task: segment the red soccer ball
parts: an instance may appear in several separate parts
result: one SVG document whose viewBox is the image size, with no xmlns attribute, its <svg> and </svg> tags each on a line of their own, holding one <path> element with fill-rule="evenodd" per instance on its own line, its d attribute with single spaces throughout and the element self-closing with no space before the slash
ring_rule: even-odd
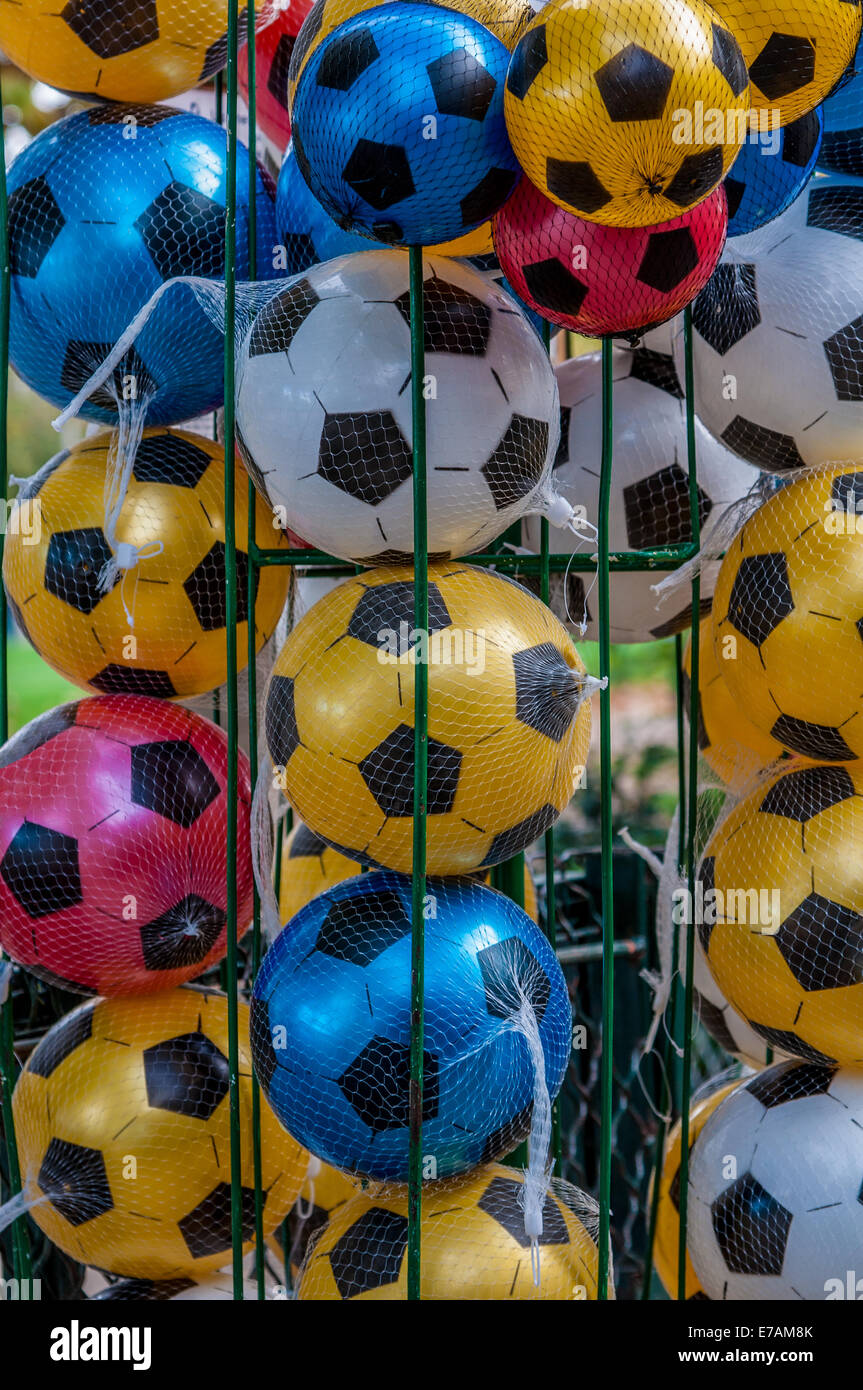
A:
<svg viewBox="0 0 863 1390">
<path fill-rule="evenodd" d="M 312 7 L 313 0 L 290 0 L 288 6 L 275 21 L 257 34 L 255 48 L 257 121 L 264 134 L 283 154 L 290 139 L 291 128 L 288 107 L 288 69 L 294 45 L 301 26 Z M 249 105 L 249 84 L 248 51 L 245 44 L 238 53 L 238 84 L 243 98 Z"/>
<path fill-rule="evenodd" d="M 83 994 L 134 994 L 165 990 L 195 978 L 226 955 L 228 739 L 214 724 L 180 706 L 150 697 L 108 695 L 61 706 L 33 720 L 0 749 L 0 944 L 10 957 L 46 982 Z M 244 932 L 252 915 L 249 763 L 241 754 L 238 781 L 238 936 Z"/>
<path fill-rule="evenodd" d="M 636 335 L 677 315 L 700 293 L 715 270 L 725 244 L 728 222 L 727 197 L 721 184 L 705 201 L 670 222 L 651 227 L 617 228 L 586 221 L 552 203 L 524 177 L 493 222 L 493 242 L 502 270 L 517 295 L 542 316 L 561 327 L 592 337 Z"/>
</svg>

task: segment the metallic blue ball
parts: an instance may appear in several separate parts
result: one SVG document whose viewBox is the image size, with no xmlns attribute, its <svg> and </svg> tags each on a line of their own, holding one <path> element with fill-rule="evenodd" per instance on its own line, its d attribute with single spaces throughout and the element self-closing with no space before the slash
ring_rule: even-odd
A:
<svg viewBox="0 0 863 1390">
<path fill-rule="evenodd" d="M 376 871 L 341 883 L 303 908 L 279 935 L 264 960 L 252 1001 L 252 1051 L 256 1073 L 276 1115 L 298 1141 L 330 1164 L 377 1179 L 405 1181 L 408 1175 L 411 942 L 411 879 L 389 871 Z M 530 1001 L 537 1021 L 548 1090 L 553 1099 L 561 1086 L 571 1046 L 571 1009 L 563 973 L 543 933 L 519 907 L 502 895 L 465 878 L 429 879 L 425 927 L 425 1056 L 423 1150 L 426 1177 L 444 1178 L 507 1154 L 528 1133 L 536 1073 L 526 1035 L 513 1023 L 524 998 Z"/>
<path fill-rule="evenodd" d="M 823 120 L 819 107 L 789 125 L 763 134 L 750 133 L 725 180 L 729 209 L 728 236 L 744 235 L 763 227 L 783 213 L 802 192 L 814 172 L 822 142 Z"/>
<path fill-rule="evenodd" d="M 47 128 L 17 157 L 8 173 L 11 271 L 10 358 L 15 370 L 33 389 L 56 406 L 66 407 L 160 284 L 176 276 L 224 277 L 227 134 L 204 117 L 162 106 L 120 106 L 111 104 L 72 115 Z M 128 399 L 148 400 L 147 424 L 177 424 L 222 404 L 224 339 L 187 287 L 169 289 L 114 376 L 114 391 Z M 272 278 L 275 225 L 273 202 L 259 176 L 256 185 L 258 276 Z M 237 273 L 248 279 L 248 164 L 240 149 L 238 167 Z M 116 398 L 108 382 L 81 410 L 85 418 L 109 424 L 117 420 Z"/>
<path fill-rule="evenodd" d="M 509 197 L 521 175 L 504 122 L 503 97 L 509 54 L 504 45 L 481 25 L 452 11 L 422 4 L 402 3 L 359 14 L 334 29 L 309 58 L 297 88 L 292 112 L 294 152 L 309 188 L 343 229 L 363 232 L 385 243 L 431 245 L 451 240 L 487 221 Z"/>
</svg>

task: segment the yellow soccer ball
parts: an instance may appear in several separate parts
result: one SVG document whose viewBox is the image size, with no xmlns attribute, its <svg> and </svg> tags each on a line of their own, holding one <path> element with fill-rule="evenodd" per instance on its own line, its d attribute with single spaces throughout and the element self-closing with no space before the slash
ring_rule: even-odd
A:
<svg viewBox="0 0 863 1390">
<path fill-rule="evenodd" d="M 231 1178 L 229 1126 L 227 999 L 217 991 L 188 986 L 164 994 L 90 1001 L 56 1023 L 31 1054 L 13 1093 L 13 1114 L 25 1187 L 38 1201 L 31 1216 L 48 1237 L 72 1258 L 113 1273 L 159 1281 L 219 1269 L 231 1259 Z M 283 1129 L 262 1096 L 260 1110 L 264 1234 L 272 1232 L 294 1204 L 306 1175 L 309 1156 Z M 252 1247 L 255 1225 L 253 1173 L 252 1086 L 248 1006 L 239 1003 L 240 1051 L 241 1224 L 246 1252 Z"/>
<path fill-rule="evenodd" d="M 581 1195 L 566 1183 L 555 1183 L 545 1200 L 540 1248 L 540 1286 L 533 1283 L 529 1245 L 524 1232 L 524 1211 L 520 1203 L 523 1174 L 500 1164 L 479 1168 L 463 1179 L 426 1185 L 423 1190 L 421 1239 L 422 1243 L 421 1298 L 428 1301 L 469 1300 L 597 1300 L 598 1258 L 597 1243 L 579 1213 Z M 308 1301 L 390 1301 L 407 1299 L 407 1189 L 389 1187 L 360 1192 L 338 1210 L 313 1246 L 302 1272 L 297 1298 Z M 615 1296 L 609 1280 L 609 1298 Z"/>
<path fill-rule="evenodd" d="M 225 67 L 227 60 L 227 14 L 224 0 L 137 0 L 133 6 L 126 0 L 70 0 L 65 4 L 52 0 L 18 0 L 13 4 L 0 5 L 0 47 L 9 60 L 33 78 L 75 96 L 130 102 L 157 102 L 193 88 Z M 273 20 L 279 9 L 273 0 L 254 0 L 259 26 Z M 239 24 L 239 43 L 245 42 L 245 23 Z"/>
<path fill-rule="evenodd" d="M 299 824 L 292 831 L 285 844 L 281 865 L 279 904 L 281 921 L 285 925 L 307 903 L 336 884 L 354 876 L 361 870 L 361 865 L 333 848 L 304 825 Z M 524 909 L 535 922 L 539 923 L 539 907 L 536 889 L 528 864 L 524 864 Z M 490 870 L 483 878 L 483 882 L 490 884 L 491 876 Z"/>
<path fill-rule="evenodd" d="M 680 1226 L 680 1176 L 682 1125 L 679 1119 L 668 1134 L 660 1180 L 653 1259 L 656 1272 L 666 1292 L 673 1301 L 678 1297 L 679 1238 Z M 705 1084 L 693 1098 L 689 1113 L 689 1146 L 690 1160 L 693 1146 L 705 1124 L 726 1097 L 741 1084 L 741 1078 L 729 1082 L 713 1080 Z M 685 1294 L 687 1300 L 706 1297 L 687 1252 Z"/>
<path fill-rule="evenodd" d="M 711 617 L 707 616 L 700 623 L 698 714 L 698 744 L 700 752 L 711 769 L 724 784 L 735 790 L 744 790 L 769 765 L 786 756 L 781 745 L 750 722 L 743 704 L 736 700 L 724 678 L 713 647 Z M 683 662 L 684 708 L 688 715 L 690 706 L 691 640 L 687 645 Z"/>
<path fill-rule="evenodd" d="M 514 582 L 458 561 L 429 566 L 429 643 L 424 655 L 428 663 L 428 873 L 439 875 L 473 873 L 504 861 L 534 842 L 562 813 L 582 777 L 590 739 L 590 680 L 566 630 L 545 606 Z M 280 783 L 295 811 L 314 833 L 357 862 L 409 873 L 412 861 L 414 752 L 414 687 L 417 640 L 413 635 L 413 569 L 404 565 L 367 571 L 326 594 L 296 625 L 275 663 L 265 699 L 265 737 Z"/>
<path fill-rule="evenodd" d="M 702 201 L 714 190 L 731 167 L 748 132 L 749 81 L 737 40 L 701 0 L 553 0 L 537 14 L 515 49 L 508 74 L 505 97 L 506 120 L 513 148 L 529 179 L 554 202 L 588 220 L 619 227 L 644 227 L 673 220 Z"/>
<path fill-rule="evenodd" d="M 720 823 L 707 843 L 699 872 L 704 888 L 705 910 L 697 931 L 711 971 L 728 1002 L 770 1046 L 806 1060 L 852 1066 L 863 1066 L 863 769 L 853 765 L 809 765 L 780 772 L 741 802 Z"/>
<path fill-rule="evenodd" d="M 308 1173 L 300 1196 L 284 1227 L 276 1231 L 269 1239 L 268 1244 L 281 1263 L 285 1263 L 284 1230 L 288 1230 L 289 1240 L 288 1258 L 293 1279 L 298 1279 L 301 1264 L 311 1246 L 322 1236 L 336 1215 L 360 1190 L 360 1182 L 311 1155 Z"/>
<path fill-rule="evenodd" d="M 750 72 L 753 126 L 766 130 L 795 121 L 822 102 L 853 59 L 861 31 L 861 0 L 767 0 L 710 0 L 723 23 L 735 34 Z"/>
<path fill-rule="evenodd" d="M 227 666 L 223 447 L 204 437 L 172 429 L 145 430 L 116 529 L 117 540 L 145 550 L 145 556 L 104 590 L 99 578 L 112 553 L 104 534 L 104 495 L 110 433 L 98 434 L 56 458 L 25 485 L 13 512 L 4 550 L 3 579 L 9 604 L 20 629 L 43 659 L 68 680 L 92 692 L 186 698 L 211 691 L 225 682 Z M 237 652 L 240 670 L 246 666 L 248 601 L 246 540 L 248 511 L 248 478 L 240 464 L 236 469 L 235 502 L 239 576 Z M 287 597 L 291 577 L 284 566 L 260 570 L 255 610 L 256 644 L 258 651 L 273 633 Z M 272 515 L 256 493 L 256 533 L 264 544 L 287 545 L 286 535 L 272 528 Z"/>
<path fill-rule="evenodd" d="M 817 761 L 847 761 L 863 757 L 863 516 L 863 474 L 852 464 L 813 470 L 776 493 L 750 517 L 729 546 L 718 577 L 713 603 L 713 638 L 717 662 L 734 700 L 755 726 L 790 752 Z"/>
</svg>

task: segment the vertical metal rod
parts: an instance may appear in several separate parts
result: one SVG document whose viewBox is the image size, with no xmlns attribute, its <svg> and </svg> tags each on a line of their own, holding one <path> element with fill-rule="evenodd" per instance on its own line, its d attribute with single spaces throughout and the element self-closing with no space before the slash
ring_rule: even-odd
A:
<svg viewBox="0 0 863 1390">
<path fill-rule="evenodd" d="M 227 733 L 229 750 L 227 782 L 227 953 L 226 957 L 230 1128 L 232 1268 L 234 1299 L 243 1299 L 242 1162 L 240 1089 L 239 1084 L 239 1024 L 237 970 L 237 886 L 236 875 L 238 832 L 238 744 L 237 618 L 238 610 L 235 507 L 235 353 L 237 174 L 237 78 L 238 0 L 228 0 L 227 57 L 227 173 L 225 238 L 224 432 L 225 436 L 225 561 L 227 670 Z"/>
<path fill-rule="evenodd" d="M 606 1299 L 609 1263 L 612 1140 L 614 959 L 613 849 L 610 687 L 600 695 L 602 936 L 603 954 L 600 1162 L 599 1185 L 600 1221 L 599 1225 L 598 1298 Z M 607 678 L 610 673 L 610 594 L 609 539 L 610 500 L 613 452 L 613 344 L 605 338 L 602 344 L 602 450 L 599 507 L 599 549 L 598 578 L 600 622 L 600 676 Z"/>
<path fill-rule="evenodd" d="M 410 1087 L 409 1096 L 410 1149 L 409 1156 L 407 1292 L 409 1301 L 421 1299 L 422 1146 L 424 1017 L 424 913 L 426 889 L 426 832 L 428 748 L 428 688 L 427 641 L 420 636 L 421 652 L 415 663 L 414 701 L 415 705 L 412 898 Z M 414 627 L 418 634 L 428 633 L 428 563 L 424 322 L 423 248 L 409 248 L 414 532 Z"/>
</svg>

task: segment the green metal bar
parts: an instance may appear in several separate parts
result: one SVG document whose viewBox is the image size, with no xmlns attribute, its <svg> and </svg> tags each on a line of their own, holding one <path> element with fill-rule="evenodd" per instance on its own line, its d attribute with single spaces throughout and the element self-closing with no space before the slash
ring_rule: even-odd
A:
<svg viewBox="0 0 863 1390">
<path fill-rule="evenodd" d="M 238 740 L 237 623 L 238 609 L 235 507 L 235 354 L 237 174 L 237 80 L 238 0 L 228 0 L 227 57 L 227 110 L 228 136 L 225 235 L 225 340 L 224 375 L 226 629 L 227 655 L 227 704 L 226 727 L 229 750 L 227 782 L 227 948 L 226 952 L 230 1130 L 232 1268 L 234 1299 L 243 1300 L 242 1244 L 242 1171 L 240 1091 L 239 1084 L 239 1024 L 237 974 L 237 889 L 236 872 L 238 837 Z"/>
<path fill-rule="evenodd" d="M 598 1297 L 606 1300 L 608 1283 L 611 1191 L 613 1077 L 614 932 L 610 689 L 606 688 L 600 695 L 601 807 L 601 873 L 603 972 L 602 995 L 601 1124 L 600 1135 Z M 605 339 L 602 345 L 602 452 L 598 519 L 599 529 L 599 562 L 598 575 L 600 626 L 600 675 L 609 678 L 611 662 L 609 540 L 610 501 L 613 448 L 613 352 L 611 340 Z"/>
<path fill-rule="evenodd" d="M 408 1214 L 407 1294 L 412 1301 L 421 1299 L 422 1133 L 424 1070 L 424 915 L 426 888 L 428 732 L 428 688 L 427 641 L 421 638 L 423 659 L 415 661 L 414 762 L 411 985 L 411 1024 L 409 1114 L 410 1136 Z M 428 585 L 427 473 L 426 440 L 423 255 L 421 246 L 409 248 L 414 535 L 414 628 L 420 634 L 427 633 L 429 616 Z"/>
<path fill-rule="evenodd" d="M 679 1205 L 678 1298 L 685 1300 L 690 1126 L 689 1119 L 691 1087 L 695 912 L 689 912 L 686 927 L 686 956 L 683 1019 L 683 1043 L 681 1117 L 681 1151 Z M 692 585 L 692 622 L 689 733 L 689 769 L 686 864 L 690 903 L 694 903 L 695 865 L 697 823 L 698 763 L 698 704 L 700 641 L 700 576 L 696 575 Z M 684 320 L 685 384 L 687 407 L 687 435 L 689 466 L 689 492 L 693 543 L 700 546 L 700 518 L 697 482 L 697 461 L 694 408 L 694 376 L 692 330 L 692 308 L 686 310 Z"/>
<path fill-rule="evenodd" d="M 552 949 L 556 949 L 555 855 L 554 846 L 554 831 L 551 827 L 545 832 L 544 843 L 546 896 L 545 932 Z M 550 527 L 547 519 L 542 517 L 540 531 L 540 599 L 548 607 L 550 600 Z M 559 1095 L 552 1104 L 552 1125 L 551 1148 L 554 1176 L 560 1176 L 562 1169 L 561 1103 Z"/>
<path fill-rule="evenodd" d="M 695 547 L 688 545 L 641 552 L 612 552 L 607 559 L 610 572 L 644 572 L 679 568 L 698 553 Z M 295 565 L 313 567 L 324 566 L 346 575 L 354 573 L 355 569 L 324 553 L 307 550 L 273 550 L 256 548 L 254 559 L 260 565 Z M 499 553 L 489 552 L 461 557 L 463 562 L 485 567 L 492 566 L 507 573 L 541 574 L 541 557 L 537 555 L 519 555 L 505 552 Z M 598 560 L 588 555 L 553 554 L 549 554 L 549 570 L 556 573 L 592 571 L 598 569 Z"/>
</svg>

